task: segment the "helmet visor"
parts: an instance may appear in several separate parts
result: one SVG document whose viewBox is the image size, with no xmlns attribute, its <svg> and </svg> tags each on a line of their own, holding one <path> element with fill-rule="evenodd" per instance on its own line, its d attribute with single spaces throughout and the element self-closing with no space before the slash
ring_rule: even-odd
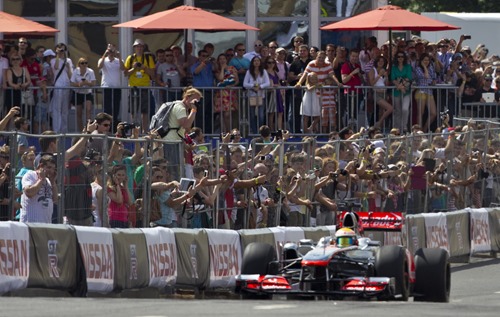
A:
<svg viewBox="0 0 500 317">
<path fill-rule="evenodd" d="M 337 240 L 337 245 L 340 247 L 350 246 L 354 244 L 354 237 L 349 237 L 345 236 L 343 237 L 338 237 Z"/>
</svg>

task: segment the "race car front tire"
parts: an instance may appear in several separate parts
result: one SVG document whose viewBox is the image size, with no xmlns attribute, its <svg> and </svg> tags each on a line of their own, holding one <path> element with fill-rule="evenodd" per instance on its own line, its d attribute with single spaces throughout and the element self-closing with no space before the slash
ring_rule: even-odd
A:
<svg viewBox="0 0 500 317">
<path fill-rule="evenodd" d="M 244 251 L 243 256 L 242 263 L 241 274 L 258 274 L 260 275 L 275 274 L 278 272 L 273 272 L 270 268 L 269 263 L 277 260 L 276 252 L 274 247 L 269 244 L 265 243 L 258 242 L 254 242 L 247 245 Z"/>
<path fill-rule="evenodd" d="M 379 277 L 387 277 L 395 279 L 396 293 L 398 300 L 408 301 L 409 295 L 409 280 L 408 265 L 405 250 L 402 246 L 389 245 L 391 246 L 383 246 L 378 249 L 376 253 L 375 266 L 375 274 Z"/>
<path fill-rule="evenodd" d="M 414 293 L 415 291 L 415 301 L 445 302 L 449 302 L 450 289 L 451 285 L 451 273 L 450 269 L 449 256 L 446 250 L 438 248 L 423 248 L 418 250 L 415 255 L 416 279 Z"/>
</svg>

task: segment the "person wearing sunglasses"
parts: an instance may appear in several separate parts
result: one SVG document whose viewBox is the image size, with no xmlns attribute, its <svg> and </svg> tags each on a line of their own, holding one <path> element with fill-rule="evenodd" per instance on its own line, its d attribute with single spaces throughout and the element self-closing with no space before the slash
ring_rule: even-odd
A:
<svg viewBox="0 0 500 317">
<path fill-rule="evenodd" d="M 264 46 L 262 41 L 260 40 L 256 40 L 254 44 L 254 51 L 251 51 L 243 55 L 243 57 L 247 59 L 249 61 L 253 61 L 251 60 L 255 57 L 261 57 L 261 50 L 263 46 Z"/>
<path fill-rule="evenodd" d="M 100 137 L 94 137 L 90 138 L 87 147 L 88 149 L 92 149 L 98 153 L 102 154 L 102 150 L 104 147 L 104 140 L 103 135 L 108 135 L 111 131 L 113 122 L 113 118 L 110 114 L 103 112 L 99 112 L 95 117 L 95 121 L 97 124 L 96 130 L 92 132 L 92 134 L 101 135 Z"/>
<path fill-rule="evenodd" d="M 88 60 L 82 57 L 78 60 L 78 64 L 73 73 L 71 79 L 71 87 L 78 87 L 77 89 L 73 89 L 72 102 L 76 107 L 77 131 L 81 131 L 83 128 L 83 123 L 82 119 L 86 121 L 91 119 L 92 107 L 94 102 L 94 98 L 91 87 L 96 86 L 96 80 L 94 71 L 88 67 Z M 85 108 L 85 117 L 83 117 L 83 108 Z"/>
</svg>

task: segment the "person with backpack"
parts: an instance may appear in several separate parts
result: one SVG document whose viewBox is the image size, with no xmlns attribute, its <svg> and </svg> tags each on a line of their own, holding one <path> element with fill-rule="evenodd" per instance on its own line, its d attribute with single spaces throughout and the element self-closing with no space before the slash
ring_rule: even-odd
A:
<svg viewBox="0 0 500 317">
<path fill-rule="evenodd" d="M 197 104 L 202 97 L 202 93 L 197 89 L 189 86 L 184 89 L 182 100 L 172 102 L 164 103 L 153 117 L 151 121 L 150 129 L 155 131 L 163 140 L 172 142 L 185 140 L 186 131 L 190 130 L 196 117 L 197 109 Z M 164 156 L 168 161 L 170 165 L 175 167 L 175 176 L 179 176 L 178 174 L 180 162 L 180 148 L 178 143 L 166 143 L 164 146 Z"/>
</svg>

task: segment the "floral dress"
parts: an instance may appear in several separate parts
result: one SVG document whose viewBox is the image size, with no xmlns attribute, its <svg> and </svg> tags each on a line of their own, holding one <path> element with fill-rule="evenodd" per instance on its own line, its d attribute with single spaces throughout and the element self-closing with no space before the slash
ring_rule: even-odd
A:
<svg viewBox="0 0 500 317">
<path fill-rule="evenodd" d="M 214 112 L 217 113 L 228 111 L 233 111 L 237 110 L 238 106 L 238 97 L 237 90 L 233 89 L 217 89 L 215 96 L 215 107 Z M 235 66 L 227 66 L 224 72 L 224 80 L 220 83 L 234 83 L 234 74 L 237 72 Z M 218 85 L 219 87 L 224 86 L 229 86 L 227 85 Z"/>
</svg>

